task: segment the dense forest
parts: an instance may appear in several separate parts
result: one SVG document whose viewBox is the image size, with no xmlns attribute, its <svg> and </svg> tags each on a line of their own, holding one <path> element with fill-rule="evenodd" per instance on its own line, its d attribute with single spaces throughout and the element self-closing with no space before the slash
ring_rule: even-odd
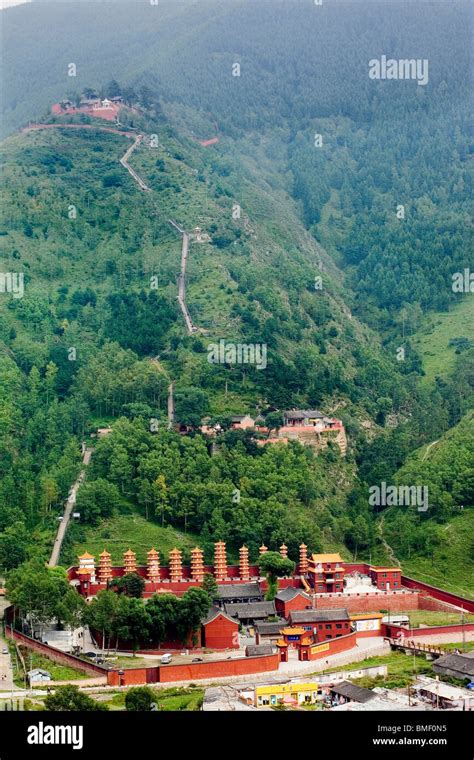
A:
<svg viewBox="0 0 474 760">
<path fill-rule="evenodd" d="M 35 3 L 5 12 L 7 69 L 3 101 L 6 138 L 2 147 L 2 194 L 1 269 L 24 274 L 25 297 L 0 294 L 0 567 L 8 570 L 35 556 L 46 557 L 64 500 L 80 468 L 80 446 L 100 425 L 113 425 L 113 435 L 97 444 L 78 503 L 84 527 L 134 510 L 156 524 L 199 535 L 207 553 L 220 537 L 234 550 L 245 541 L 254 554 L 262 541 L 272 546 L 284 540 L 294 553 L 302 539 L 315 550 L 335 545 L 353 556 L 386 558 L 379 530 L 380 514 L 368 504 L 368 487 L 378 483 L 428 483 L 434 502 L 428 514 L 386 514 L 385 535 L 401 559 L 415 554 L 426 557 L 457 510 L 472 508 L 472 407 L 474 388 L 474 345 L 470 326 L 459 323 L 454 371 L 423 384 L 423 357 L 413 343 L 428 314 L 453 309 L 473 294 L 453 291 L 452 275 L 469 267 L 470 175 L 467 84 L 469 23 L 467 4 L 360 3 L 216 2 L 163 2 L 157 7 L 124 3 Z M 196 429 L 202 419 L 296 407 L 318 407 L 343 419 L 350 443 L 344 459 L 331 447 L 322 455 L 297 445 L 258 448 L 249 436 L 225 433 L 215 451 L 198 432 L 184 438 L 165 430 L 169 382 L 175 382 L 176 421 Z M 121 127 L 159 137 L 156 149 L 146 139 L 133 154 L 133 164 L 152 189 L 144 195 L 118 161 L 130 143 L 125 136 L 92 130 L 60 129 L 10 134 L 31 119 L 92 126 L 90 116 L 52 117 L 50 104 L 67 96 L 75 100 L 87 89 L 102 95 L 121 95 L 130 107 L 121 111 Z M 429 81 L 374 82 L 367 75 L 368 60 L 382 54 L 413 57 L 429 60 Z M 181 245 L 170 218 L 191 230 L 198 224 L 210 237 L 209 242 L 192 245 L 187 274 L 187 301 L 199 334 L 187 336 L 176 299 Z M 268 368 L 208 363 L 208 343 L 222 339 L 267 345 Z M 79 75 L 70 80 L 52 28 L 60 22 Z M 426 461 L 416 453 L 440 438 L 443 442 Z M 220 142 L 206 149 L 198 141 L 216 135 Z"/>
</svg>

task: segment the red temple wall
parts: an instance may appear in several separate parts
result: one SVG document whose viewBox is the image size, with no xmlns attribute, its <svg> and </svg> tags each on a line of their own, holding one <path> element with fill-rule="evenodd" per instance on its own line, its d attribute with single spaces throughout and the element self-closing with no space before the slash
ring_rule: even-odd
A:
<svg viewBox="0 0 474 760">
<path fill-rule="evenodd" d="M 317 595 L 315 603 L 316 609 L 332 609 L 345 607 L 349 612 L 373 612 L 390 609 L 391 612 L 396 612 L 419 608 L 419 594 L 411 591 L 401 592 L 384 592 L 376 594 L 325 594 Z"/>
<path fill-rule="evenodd" d="M 357 634 L 354 632 L 341 637 L 332 639 L 325 642 L 319 642 L 322 644 L 329 644 L 328 648 L 316 653 L 312 653 L 310 647 L 309 658 L 311 660 L 321 659 L 355 647 L 357 643 Z"/>
<path fill-rule="evenodd" d="M 419 598 L 419 608 L 432 611 L 451 612 L 458 612 L 458 609 L 452 605 L 437 599 L 428 596 L 422 593 Z"/>
<path fill-rule="evenodd" d="M 428 592 L 429 596 L 441 601 L 460 607 L 463 607 L 465 611 L 474 613 L 474 600 L 470 600 L 465 598 L 443 590 L 429 584 L 402 575 L 402 585 L 408 588 L 419 589 Z"/>
<path fill-rule="evenodd" d="M 474 631 L 474 623 L 465 623 L 464 626 L 460 624 L 434 626 L 430 626 L 419 628 L 411 628 L 389 624 L 382 624 L 382 635 L 388 637 L 396 639 L 401 632 L 407 638 L 412 638 L 455 633 L 471 632 Z"/>
<path fill-rule="evenodd" d="M 60 664 L 67 665 L 76 669 L 95 676 L 105 676 L 107 671 L 101 666 L 83 660 L 75 656 L 57 649 L 47 644 L 41 642 L 17 631 L 13 631 L 13 637 L 18 643 L 23 644 L 34 651 L 45 655 L 50 659 Z M 5 630 L 6 636 L 11 638 L 12 632 L 10 626 L 5 626 Z"/>
<path fill-rule="evenodd" d="M 118 671 L 108 671 L 108 684 L 113 686 L 124 685 L 132 685 L 150 683 L 169 683 L 177 681 L 190 681 L 252 674 L 277 670 L 279 666 L 279 654 L 275 654 L 256 657 L 236 658 L 229 660 L 217 660 L 204 663 L 174 664 L 149 668 L 126 669 L 120 677 Z"/>
</svg>

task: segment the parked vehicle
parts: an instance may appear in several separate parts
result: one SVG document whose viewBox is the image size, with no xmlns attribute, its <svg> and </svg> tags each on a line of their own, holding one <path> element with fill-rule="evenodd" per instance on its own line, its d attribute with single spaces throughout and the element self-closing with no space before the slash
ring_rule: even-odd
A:
<svg viewBox="0 0 474 760">
<path fill-rule="evenodd" d="M 192 659 L 192 663 L 204 662 L 203 661 L 203 659 L 199 657 L 195 657 L 197 658 Z"/>
<path fill-rule="evenodd" d="M 168 664 L 172 662 L 172 655 L 169 653 L 165 653 L 167 654 L 162 655 L 160 659 L 160 663 L 164 665 L 164 664 Z"/>
</svg>

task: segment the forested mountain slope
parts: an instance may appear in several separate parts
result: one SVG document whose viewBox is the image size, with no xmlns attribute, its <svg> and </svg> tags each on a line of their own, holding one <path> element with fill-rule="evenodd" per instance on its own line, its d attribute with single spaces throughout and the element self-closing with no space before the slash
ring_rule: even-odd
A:
<svg viewBox="0 0 474 760">
<path fill-rule="evenodd" d="M 448 579 L 454 591 L 473 596 L 474 582 L 474 544 L 473 521 L 474 467 L 474 417 L 472 411 L 457 425 L 435 441 L 414 452 L 393 478 L 397 485 L 423 484 L 429 491 L 429 509 L 425 512 L 418 512 L 415 508 L 389 507 L 381 513 L 384 535 L 408 574 L 443 586 Z"/>
<path fill-rule="evenodd" d="M 441 378 L 433 371 L 423 384 L 422 348 L 414 337 L 435 309 L 460 309 L 473 294 L 452 291 L 452 275 L 468 267 L 470 168 L 467 138 L 470 16 L 467 3 L 338 2 L 322 4 L 233 0 L 163 0 L 157 5 L 117 2 L 35 3 L 3 12 L 5 48 L 3 172 L 1 269 L 24 274 L 24 298 L 0 297 L 1 420 L 0 565 L 20 563 L 53 530 L 62 500 L 79 467 L 78 443 L 99 425 L 120 420 L 111 439 L 100 443 L 81 508 L 89 526 L 118 512 L 136 511 L 147 520 L 202 534 L 206 548 L 224 535 L 233 551 L 239 542 L 305 541 L 314 548 L 346 543 L 349 552 L 373 556 L 383 549 L 366 487 L 397 478 L 410 452 L 438 439 L 464 416 L 472 403 L 474 348 L 458 333 L 454 360 Z M 343 418 L 349 437 L 349 454 L 343 462 L 332 449 L 318 459 L 298 447 L 257 450 L 246 436 L 231 436 L 214 456 L 198 435 L 186 442 L 165 433 L 168 387 L 174 380 L 177 421 L 196 427 L 202 417 L 314 405 Z M 50 104 L 89 86 L 104 95 L 116 92 L 139 93 L 140 113 L 123 112 L 121 124 L 146 136 L 129 160 L 152 190 L 144 193 L 118 161 L 130 143 L 127 137 L 98 130 L 54 129 L 10 135 L 29 120 L 95 123 L 89 118 L 52 118 Z M 368 61 L 383 54 L 429 60 L 429 81 L 374 81 L 368 77 Z M 221 340 L 267 345 L 266 369 L 208 362 L 208 344 Z M 211 239 L 190 246 L 185 299 L 199 333 L 188 335 L 176 300 L 182 241 L 170 218 L 190 232 L 197 224 Z M 174 480 L 157 480 L 164 467 L 183 475 L 183 491 Z M 420 525 L 411 553 L 427 554 Z M 244 493 L 238 512 L 228 500 L 233 486 Z M 447 504 L 451 486 L 442 482 L 439 504 Z M 291 488 L 283 487 L 285 471 L 296 472 Z M 160 435 L 150 434 L 149 419 L 158 419 Z M 450 504 L 435 519 L 452 520 Z M 217 136 L 219 142 L 205 148 L 198 141 Z M 67 75 L 71 61 L 78 67 L 75 78 Z M 195 456 L 203 465 L 199 473 L 192 467 Z"/>
</svg>

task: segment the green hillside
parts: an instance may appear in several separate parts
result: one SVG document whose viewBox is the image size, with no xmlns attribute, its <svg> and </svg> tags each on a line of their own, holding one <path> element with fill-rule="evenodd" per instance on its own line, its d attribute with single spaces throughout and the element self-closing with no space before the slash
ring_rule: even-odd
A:
<svg viewBox="0 0 474 760">
<path fill-rule="evenodd" d="M 474 345 L 474 300 L 468 295 L 462 301 L 447 313 L 430 314 L 423 320 L 423 324 L 411 339 L 411 343 L 421 356 L 424 373 L 423 383 L 432 383 L 437 376 L 445 379 L 452 373 L 456 365 L 456 357 Z"/>
<path fill-rule="evenodd" d="M 473 543 L 474 527 L 474 512 L 471 505 L 471 509 L 465 509 L 463 513 L 450 519 L 450 521 L 439 529 L 439 545 L 434 549 L 432 557 L 418 557 L 411 559 L 407 558 L 403 560 L 403 569 L 405 574 L 471 599 L 474 599 L 474 547 Z"/>
<path fill-rule="evenodd" d="M 394 482 L 399 485 L 420 485 L 428 488 L 428 511 L 420 512 L 414 507 L 388 507 L 382 511 L 378 529 L 407 574 L 447 588 L 470 598 L 474 596 L 474 516 L 473 509 L 474 479 L 474 419 L 472 411 L 457 425 L 431 444 L 423 447 L 409 456 L 404 466 L 395 474 Z"/>
<path fill-rule="evenodd" d="M 146 554 L 152 547 L 157 549 L 160 553 L 160 560 L 162 565 L 166 564 L 169 552 L 175 547 L 183 550 L 183 557 L 189 562 L 190 550 L 200 541 L 198 536 L 187 534 L 169 527 L 163 528 L 148 521 L 138 514 L 123 515 L 119 514 L 112 518 L 106 519 L 96 526 L 85 528 L 73 526 L 68 541 L 68 546 L 63 550 L 62 564 L 68 565 L 77 564 L 77 556 L 87 551 L 98 558 L 104 548 L 112 554 L 112 564 L 120 565 L 123 560 L 123 553 L 130 548 L 136 553 L 138 563 L 146 564 Z"/>
<path fill-rule="evenodd" d="M 470 184 L 471 158 L 468 141 L 469 8 L 463 0 L 435 5 L 436 13 L 411 2 L 306 3 L 200 0 L 158 3 L 33 3 L 3 12 L 6 72 L 3 84 L 3 117 L 0 270 L 23 279 L 24 293 L 0 292 L 0 568 L 7 570 L 24 562 L 53 534 L 66 496 L 80 469 L 80 445 L 105 420 L 114 433 L 98 442 L 78 502 L 82 517 L 69 536 L 62 561 L 69 563 L 80 548 L 102 549 L 108 533 L 120 551 L 129 544 L 140 552 L 154 541 L 165 553 L 174 539 L 186 549 L 197 539 L 209 555 L 214 540 L 225 538 L 232 554 L 245 541 L 255 556 L 262 540 L 273 547 L 285 540 L 294 555 L 301 540 L 314 549 L 338 546 L 345 556 L 371 558 L 393 552 L 405 563 L 454 564 L 450 583 L 461 583 L 463 528 L 472 499 L 472 404 L 474 387 L 471 296 L 452 292 L 452 274 L 469 266 Z M 228 431 L 231 414 L 274 415 L 289 408 L 317 408 L 343 419 L 349 441 L 346 458 L 333 445 L 321 453 L 298 445 L 258 446 L 250 433 Z M 381 531 L 379 511 L 368 502 L 368 487 L 383 481 L 408 484 L 427 482 L 432 499 L 428 515 L 386 511 Z M 123 99 L 118 135 L 97 128 L 108 123 L 85 116 L 52 117 L 50 104 L 68 97 L 77 103 L 86 92 Z M 403 59 L 416 51 L 430 65 L 429 82 L 372 80 L 367 61 L 390 50 Z M 220 342 L 265 347 L 267 366 L 210 360 L 210 345 Z M 182 239 L 172 220 L 190 233 L 199 225 L 206 241 L 191 240 L 185 277 L 186 303 L 196 331 L 189 335 L 177 300 Z M 133 137 L 144 135 L 128 161 L 150 189 L 144 192 L 120 162 Z M 224 430 L 212 446 L 197 430 L 207 416 Z M 188 435 L 166 430 L 170 384 L 174 383 L 175 421 Z M 32 119 L 55 127 L 14 133 Z M 76 77 L 67 77 L 66 58 L 77 66 Z"/>
</svg>

